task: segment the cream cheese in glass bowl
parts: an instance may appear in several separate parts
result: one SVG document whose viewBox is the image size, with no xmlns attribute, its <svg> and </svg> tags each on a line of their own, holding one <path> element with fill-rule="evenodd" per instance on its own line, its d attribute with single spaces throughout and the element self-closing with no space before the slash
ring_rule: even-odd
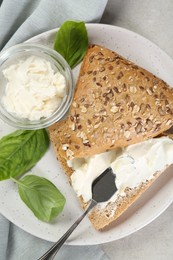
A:
<svg viewBox="0 0 173 260">
<path fill-rule="evenodd" d="M 62 56 L 54 50 L 38 44 L 31 44 L 25 43 L 23 44 L 19 44 L 4 51 L 0 55 L 0 117 L 7 123 L 17 128 L 28 129 L 38 129 L 47 127 L 60 120 L 64 117 L 68 110 L 72 100 L 74 91 L 73 79 L 70 67 Z"/>
</svg>

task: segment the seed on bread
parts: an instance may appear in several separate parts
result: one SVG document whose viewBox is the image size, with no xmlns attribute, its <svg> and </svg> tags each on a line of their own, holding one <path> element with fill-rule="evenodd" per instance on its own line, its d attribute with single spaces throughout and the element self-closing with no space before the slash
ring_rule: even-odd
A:
<svg viewBox="0 0 173 260">
<path fill-rule="evenodd" d="M 87 108 L 84 106 L 80 106 L 81 110 L 82 113 L 86 113 L 87 112 Z"/>
<path fill-rule="evenodd" d="M 100 125 L 100 123 L 94 125 L 94 129 L 98 128 Z"/>
<path fill-rule="evenodd" d="M 146 109 L 146 106 L 143 102 L 140 106 L 140 111 L 142 115 L 144 113 Z"/>
<path fill-rule="evenodd" d="M 70 160 L 74 158 L 74 155 L 73 157 L 74 153 L 72 150 L 68 149 L 67 148 L 66 153 L 67 156 Z"/>
<path fill-rule="evenodd" d="M 151 88 L 147 88 L 146 90 L 149 95 L 152 95 L 153 93 Z"/>
<path fill-rule="evenodd" d="M 117 80 L 120 80 L 123 76 L 124 75 L 122 71 L 120 71 L 117 77 Z"/>
<path fill-rule="evenodd" d="M 127 87 L 125 83 L 123 83 L 122 88 L 125 93 L 127 91 Z"/>
<path fill-rule="evenodd" d="M 170 118 L 168 121 L 167 119 L 166 125 L 169 125 L 167 126 L 172 125 L 172 120 Z"/>
<path fill-rule="evenodd" d="M 121 118 L 122 116 L 122 114 L 120 113 L 116 113 L 113 118 L 115 120 L 117 120 Z"/>
<path fill-rule="evenodd" d="M 62 150 L 66 151 L 68 149 L 69 145 L 70 144 L 62 144 Z"/>
<path fill-rule="evenodd" d="M 102 67 L 98 70 L 101 72 L 105 71 L 105 67 Z"/>
<path fill-rule="evenodd" d="M 130 92 L 134 94 L 137 92 L 137 88 L 134 86 L 130 86 Z"/>
<path fill-rule="evenodd" d="M 85 139 L 83 142 L 83 144 L 85 144 L 89 142 L 89 140 Z"/>
<path fill-rule="evenodd" d="M 94 58 L 94 55 L 93 55 L 89 57 L 89 62 L 92 63 Z"/>
<path fill-rule="evenodd" d="M 103 79 L 105 82 L 107 78 L 107 76 L 104 76 Z"/>
<path fill-rule="evenodd" d="M 127 138 L 127 140 L 130 136 L 130 131 L 125 131 L 124 134 L 125 138 Z"/>
<path fill-rule="evenodd" d="M 149 112 L 151 110 L 151 106 L 148 104 L 146 104 L 146 108 Z"/>
<path fill-rule="evenodd" d="M 119 111 L 119 107 L 117 106 L 112 106 L 110 110 L 111 112 L 116 113 Z"/>
<path fill-rule="evenodd" d="M 137 105 L 134 105 L 133 110 L 132 109 L 133 113 L 138 113 L 140 109 L 141 108 Z"/>
<path fill-rule="evenodd" d="M 135 128 L 136 133 L 139 134 L 141 132 L 142 128 L 141 122 L 140 124 L 139 122 Z"/>
<path fill-rule="evenodd" d="M 152 129 L 153 125 L 152 121 L 149 119 L 147 119 L 146 122 L 148 129 L 148 130 Z"/>
<path fill-rule="evenodd" d="M 75 128 L 75 123 L 70 124 L 69 126 L 72 130 L 73 131 L 74 131 L 76 127 Z"/>
<path fill-rule="evenodd" d="M 139 86 L 139 88 L 142 92 L 143 91 L 146 89 L 142 86 Z"/>
<path fill-rule="evenodd" d="M 74 101 L 73 100 L 72 106 L 76 108 L 77 108 L 77 103 Z"/>
<path fill-rule="evenodd" d="M 83 98 L 81 98 L 80 101 L 82 103 L 86 100 Z"/>
<path fill-rule="evenodd" d="M 164 116 L 165 114 L 165 112 L 161 106 L 160 108 L 159 106 L 158 111 L 161 116 Z"/>
</svg>

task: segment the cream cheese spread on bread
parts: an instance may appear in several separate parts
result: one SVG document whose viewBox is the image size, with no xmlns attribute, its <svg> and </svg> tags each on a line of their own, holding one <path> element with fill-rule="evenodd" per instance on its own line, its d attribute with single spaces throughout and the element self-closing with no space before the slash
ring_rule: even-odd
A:
<svg viewBox="0 0 173 260">
<path fill-rule="evenodd" d="M 114 196 L 109 200 L 112 202 L 116 201 L 118 195 L 125 196 L 125 189 L 128 188 L 133 189 L 139 186 L 144 182 L 151 180 L 157 172 L 164 171 L 166 167 L 173 163 L 173 140 L 168 137 L 162 137 L 158 138 L 155 138 L 139 143 L 132 145 L 122 149 L 118 149 L 95 155 L 90 157 L 84 158 L 76 158 L 68 161 L 68 166 L 75 170 L 71 176 L 72 185 L 78 196 L 82 196 L 84 202 L 88 202 L 92 196 L 91 188 L 93 180 L 103 172 L 107 167 L 111 166 L 113 170 L 116 175 L 116 185 L 118 190 Z"/>
</svg>

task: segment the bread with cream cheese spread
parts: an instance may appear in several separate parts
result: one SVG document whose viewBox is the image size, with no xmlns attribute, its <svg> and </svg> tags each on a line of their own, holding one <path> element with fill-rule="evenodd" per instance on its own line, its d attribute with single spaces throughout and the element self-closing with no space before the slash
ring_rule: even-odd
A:
<svg viewBox="0 0 173 260">
<path fill-rule="evenodd" d="M 157 136 L 170 128 L 173 124 L 173 90 L 169 85 L 151 73 L 119 55 L 113 51 L 98 45 L 91 45 L 88 49 L 83 61 L 76 86 L 74 98 L 68 115 L 66 119 L 49 127 L 50 138 L 53 144 L 57 158 L 61 163 L 69 179 L 73 171 L 67 164 L 67 160 L 74 158 L 78 158 L 91 156 L 95 154 L 141 142 Z M 154 182 L 161 172 L 157 172 L 152 180 L 147 181 L 134 189 L 126 189 L 126 196 L 120 198 L 114 203 L 109 203 L 104 209 L 97 207 L 89 214 L 89 218 L 96 229 L 102 229 L 115 220 Z M 84 203 L 81 196 L 79 199 L 84 209 L 88 203 Z"/>
</svg>

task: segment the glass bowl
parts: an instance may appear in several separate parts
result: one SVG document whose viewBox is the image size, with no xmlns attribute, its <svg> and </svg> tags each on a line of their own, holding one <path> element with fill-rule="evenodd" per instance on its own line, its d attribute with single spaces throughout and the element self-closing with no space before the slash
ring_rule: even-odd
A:
<svg viewBox="0 0 173 260">
<path fill-rule="evenodd" d="M 74 92 L 74 87 L 72 74 L 71 70 L 69 66 L 65 60 L 59 53 L 52 49 L 46 47 L 39 44 L 22 43 L 14 46 L 0 53 L 0 117 L 3 121 L 12 126 L 18 128 L 31 130 L 45 128 L 60 120 L 64 117 L 68 110 L 72 101 Z M 4 74 L 4 70 L 8 68 L 12 65 L 16 64 L 21 61 L 24 61 L 31 56 L 35 56 L 39 58 L 43 59 L 49 62 L 54 73 L 60 72 L 64 77 L 66 86 L 66 90 L 63 97 L 61 98 L 61 102 L 57 106 L 53 113 L 47 117 L 42 117 L 36 120 L 31 120 L 27 118 L 23 118 L 15 113 L 11 113 L 4 104 L 3 99 L 5 95 L 8 81 Z M 23 102 L 22 106 L 25 106 L 25 101 Z M 15 81 L 14 83 L 14 89 L 15 87 Z"/>
</svg>

